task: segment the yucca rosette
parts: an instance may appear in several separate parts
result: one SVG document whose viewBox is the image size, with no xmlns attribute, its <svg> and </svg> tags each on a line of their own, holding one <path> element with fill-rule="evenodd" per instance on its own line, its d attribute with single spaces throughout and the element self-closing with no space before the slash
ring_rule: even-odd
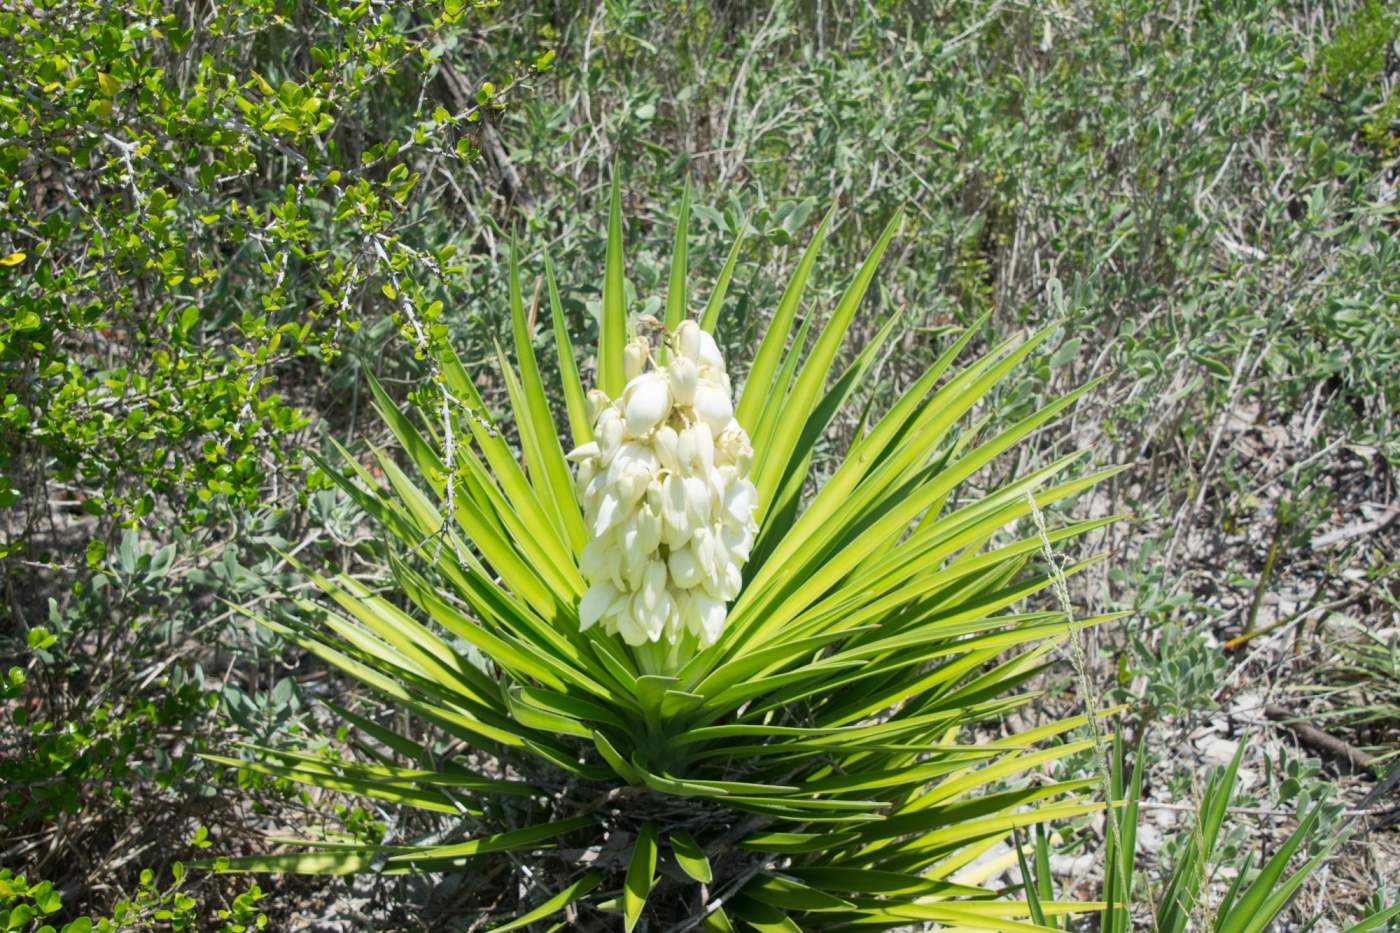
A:
<svg viewBox="0 0 1400 933">
<path fill-rule="evenodd" d="M 522 885 L 462 907 L 517 914 L 497 930 L 517 929 L 567 909 L 573 929 L 695 929 L 889 928 L 933 924 L 961 929 L 1031 931 L 1084 905 L 1022 901 L 978 867 L 1028 825 L 1101 811 L 1092 779 L 1026 780 L 1024 775 L 1093 746 L 1095 737 L 1065 740 L 1087 717 L 1051 720 L 1018 735 L 1002 718 L 1035 695 L 1016 691 L 1074 631 L 1108 620 L 1024 601 L 1062 576 L 1033 562 L 1049 546 L 1102 528 L 1111 517 L 1040 525 L 1050 512 L 1114 471 L 1082 469 L 1082 451 L 990 484 L 983 469 L 1069 408 L 1083 388 L 1005 423 L 969 416 L 1053 331 L 993 342 L 957 369 L 953 362 L 985 334 L 980 320 L 947 334 L 925 370 L 891 397 L 871 390 L 850 434 L 828 430 L 874 372 L 904 317 L 899 311 L 853 348 L 845 340 L 901 221 L 894 216 L 825 315 L 804 293 L 833 215 L 816 228 L 736 387 L 714 338 L 743 239 L 733 246 L 704 309 L 692 320 L 686 283 L 688 206 L 682 202 L 662 320 L 628 311 L 619 190 L 613 186 L 596 348 L 576 354 L 547 253 L 542 268 L 556 366 L 542 367 L 513 246 L 508 281 L 515 362 L 501 352 L 492 380 L 509 398 L 507 422 L 450 348 L 434 359 L 442 396 L 408 415 L 371 379 L 374 402 L 404 455 L 374 449 L 383 483 L 348 449 L 327 473 L 381 529 L 387 575 L 372 588 L 359 576 L 309 574 L 327 601 L 291 600 L 307 621 L 259 617 L 261 624 L 365 686 L 379 701 L 335 711 L 353 727 L 363 762 L 260 747 L 214 762 L 438 814 L 384 844 L 306 838 L 298 851 L 229 860 L 231 871 L 488 873 L 484 859 L 509 851 Z"/>
<path fill-rule="evenodd" d="M 757 493 L 748 476 L 753 457 L 748 436 L 733 417 L 732 386 L 713 337 L 688 320 L 669 337 L 667 363 L 657 366 L 645 337 L 634 338 L 625 350 L 630 378 L 620 398 L 611 401 L 599 390 L 591 394 L 598 409 L 593 426 L 594 439 L 568 454 L 576 464 L 576 487 L 589 534 L 579 565 L 589 584 L 578 609 L 581 630 L 597 624 L 632 646 L 664 642 L 673 668 L 686 647 L 713 645 L 723 628 L 727 603 L 740 595 L 743 568 L 758 528 L 754 518 Z"/>
</svg>

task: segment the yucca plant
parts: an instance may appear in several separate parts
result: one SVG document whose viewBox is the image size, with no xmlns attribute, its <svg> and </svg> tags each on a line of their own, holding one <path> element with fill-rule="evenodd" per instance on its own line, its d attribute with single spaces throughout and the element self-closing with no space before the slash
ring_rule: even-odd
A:
<svg viewBox="0 0 1400 933">
<path fill-rule="evenodd" d="M 382 530 L 391 585 L 375 591 L 348 577 L 304 570 L 329 600 L 295 600 L 303 621 L 257 620 L 379 695 L 381 709 L 334 709 L 353 730 L 359 755 L 320 756 L 257 746 L 220 762 L 277 777 L 447 816 L 415 839 L 402 835 L 374 846 L 333 835 L 291 841 L 295 851 L 220 861 L 225 870 L 332 873 L 466 872 L 509 858 L 497 930 L 565 916 L 577 927 L 675 929 L 939 926 L 1025 932 L 1101 905 L 1026 898 L 986 883 L 1009 865 L 1001 847 L 1020 828 L 1095 811 L 1094 779 L 1049 781 L 1045 767 L 1094 743 L 1069 736 L 1089 723 L 1087 713 L 1001 739 L 969 742 L 972 725 L 994 722 L 1035 697 L 1019 691 L 1077 627 L 1109 619 L 1023 608 L 1026 598 L 1085 565 L 1028 570 L 1038 551 L 1104 526 L 1111 517 L 1045 529 L 1040 511 L 1090 488 L 1112 470 L 1063 477 L 1083 456 L 1070 454 L 978 495 L 966 482 L 997 457 L 1068 410 L 1086 386 L 1009 425 L 964 420 L 1050 333 L 1004 340 L 958 370 L 953 365 L 979 329 L 969 326 L 884 413 L 865 412 L 841 462 L 812 494 L 814 449 L 871 370 L 897 323 L 893 318 L 837 372 L 846 334 L 901 220 L 892 219 L 823 325 L 797 311 L 833 214 L 823 219 L 780 299 L 733 406 L 725 363 L 711 337 L 742 243 L 736 242 L 698 321 L 687 317 L 687 197 L 681 204 L 663 320 L 630 319 L 625 305 L 622 231 L 617 182 L 613 181 L 594 386 L 585 391 L 548 259 L 543 266 L 571 443 L 562 442 L 535 352 L 514 252 L 509 275 L 516 366 L 498 354 L 512 420 L 497 424 L 468 372 L 449 350 L 437 360 L 445 409 L 406 415 L 371 381 L 378 409 L 401 447 L 402 460 L 376 449 L 383 485 L 347 449 L 333 475 Z M 410 737 L 408 716 L 441 740 Z"/>
</svg>

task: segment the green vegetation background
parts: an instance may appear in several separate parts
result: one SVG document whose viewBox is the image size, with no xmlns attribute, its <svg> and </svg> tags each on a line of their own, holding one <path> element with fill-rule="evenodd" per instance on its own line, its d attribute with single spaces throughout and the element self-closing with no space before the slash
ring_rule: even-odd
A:
<svg viewBox="0 0 1400 933">
<path fill-rule="evenodd" d="M 885 391 L 904 385 L 954 330 L 988 313 L 986 336 L 1061 320 L 1062 337 L 988 414 L 1012 419 L 1049 393 L 1112 371 L 1069 429 L 1109 461 L 1135 464 L 1108 493 L 1139 520 L 1102 541 L 1116 568 L 1075 595 L 1093 606 L 1137 609 L 1128 626 L 1102 635 L 1093 660 L 1107 690 L 1137 699 L 1140 720 L 1185 734 L 1229 704 L 1220 684 L 1265 676 L 1278 698 L 1386 763 L 1400 743 L 1394 520 L 1400 445 L 1400 253 L 1395 196 L 1400 179 L 1400 18 L 1381 4 L 1071 0 L 1065 3 L 525 3 L 39 0 L 0 7 L 0 579 L 0 869 L 0 906 L 54 919 L 240 929 L 264 910 L 277 926 L 326 906 L 331 894 L 300 880 L 265 891 L 173 877 L 174 863 L 217 841 L 223 851 L 258 845 L 258 833 L 328 816 L 368 828 L 388 818 L 199 762 L 195 753 L 278 732 L 315 736 L 313 701 L 338 685 L 229 612 L 225 600 L 264 607 L 293 579 L 279 549 L 373 576 L 376 544 L 311 461 L 330 442 L 380 442 L 362 397 L 366 370 L 403 395 L 432 403 L 428 350 L 445 339 L 484 372 L 507 332 L 503 243 L 522 237 L 527 281 L 553 256 L 577 346 L 592 344 L 603 250 L 604 187 L 615 165 L 622 175 L 634 310 L 660 308 L 675 203 L 687 177 L 694 186 L 692 266 L 699 281 L 713 281 L 737 230 L 751 231 L 718 330 L 730 358 L 745 359 L 820 205 L 840 205 L 825 268 L 849 268 L 900 205 L 910 213 L 864 321 L 900 315 L 905 335 L 881 368 Z M 1258 798 L 1291 808 L 1346 769 L 1292 759 L 1272 770 Z M 1291 639 L 1289 656 L 1226 654 L 1219 643 L 1262 630 Z M 818 275 L 812 313 L 821 315 L 845 282 Z M 1192 764 L 1164 771 L 1189 803 Z M 1268 837 L 1264 825 L 1232 836 L 1240 852 Z M 1070 440 L 1044 436 L 1037 457 Z"/>
</svg>

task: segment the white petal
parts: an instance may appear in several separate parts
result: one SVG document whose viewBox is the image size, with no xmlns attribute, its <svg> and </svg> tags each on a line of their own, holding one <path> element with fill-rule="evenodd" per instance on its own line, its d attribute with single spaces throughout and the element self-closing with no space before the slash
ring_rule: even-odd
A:
<svg viewBox="0 0 1400 933">
<path fill-rule="evenodd" d="M 738 526 L 726 522 L 721 531 L 721 537 L 732 558 L 742 564 L 748 561 L 751 551 L 753 540 L 753 534 L 746 525 Z"/>
<path fill-rule="evenodd" d="M 592 441 L 579 446 L 575 448 L 566 455 L 569 461 L 578 462 L 590 458 L 598 457 L 600 454 L 600 449 L 596 441 Z"/>
<path fill-rule="evenodd" d="M 638 538 L 638 547 L 644 556 L 649 556 L 655 552 L 661 542 L 662 532 L 662 519 L 655 509 L 648 503 L 641 506 L 636 518 L 636 526 Z"/>
<path fill-rule="evenodd" d="M 692 429 L 694 433 L 694 447 L 691 464 L 694 471 L 700 474 L 713 468 L 715 448 L 713 432 L 708 424 L 702 420 L 694 425 Z"/>
<path fill-rule="evenodd" d="M 638 337 L 628 341 L 624 349 L 624 372 L 627 379 L 632 380 L 643 372 L 649 353 L 650 343 L 645 337 Z"/>
<path fill-rule="evenodd" d="M 691 358 L 678 354 L 669 363 L 667 369 L 668 379 L 675 403 L 684 406 L 692 405 L 698 383 L 699 374 L 697 365 Z"/>
<path fill-rule="evenodd" d="M 679 325 L 672 338 L 673 346 L 677 353 L 693 361 L 699 361 L 701 349 L 702 332 L 698 324 L 691 320 L 686 320 Z"/>
<path fill-rule="evenodd" d="M 734 522 L 741 525 L 747 524 L 752 518 L 753 512 L 756 505 L 757 493 L 756 489 L 750 481 L 744 479 L 737 481 L 728 487 L 725 494 L 724 503 L 724 509 L 726 516 Z"/>
<path fill-rule="evenodd" d="M 725 363 L 713 336 L 707 332 L 700 331 L 697 361 L 703 366 L 709 366 L 722 372 L 725 370 Z"/>
<path fill-rule="evenodd" d="M 578 464 L 575 482 L 575 490 L 580 499 L 585 498 L 590 483 L 597 474 L 599 462 L 596 458 L 589 458 Z"/>
<path fill-rule="evenodd" d="M 673 474 L 663 479 L 662 496 L 663 541 L 672 548 L 681 547 L 689 540 L 694 526 L 687 513 L 687 499 L 684 482 L 680 477 Z"/>
<path fill-rule="evenodd" d="M 610 463 L 612 458 L 617 452 L 624 440 L 625 426 L 621 413 L 614 407 L 610 406 L 603 411 L 595 426 L 594 431 L 602 456 L 605 465 Z"/>
<path fill-rule="evenodd" d="M 642 636 L 642 642 L 634 642 L 629 640 L 629 644 L 639 644 L 648 641 L 656 641 L 662 633 L 665 623 L 665 613 L 658 612 L 656 608 L 650 608 L 645 605 L 642 594 L 638 593 L 631 601 L 629 615 Z"/>
<path fill-rule="evenodd" d="M 617 617 L 616 630 L 628 645 L 635 647 L 647 643 L 647 632 L 640 621 L 630 609 Z"/>
<path fill-rule="evenodd" d="M 722 388 L 706 379 L 700 383 L 695 395 L 694 408 L 698 416 L 706 422 L 714 433 L 719 433 L 731 422 L 733 415 L 732 402 L 728 393 Z"/>
<path fill-rule="evenodd" d="M 717 572 L 712 532 L 709 528 L 703 526 L 696 529 L 693 535 L 692 544 L 696 562 L 700 569 L 704 580 L 711 580 L 715 578 Z"/>
<path fill-rule="evenodd" d="M 622 567 L 622 573 L 627 590 L 634 593 L 642 589 L 646 572 L 649 562 L 644 561 L 633 563 L 624 561 Z"/>
<path fill-rule="evenodd" d="M 621 548 L 616 545 L 615 541 L 608 539 L 605 544 L 607 556 L 606 563 L 606 571 L 607 577 L 620 592 L 630 589 L 625 572 L 627 565 Z M 623 592 L 623 599 L 627 594 Z"/>
<path fill-rule="evenodd" d="M 586 630 L 596 623 L 602 617 L 618 598 L 618 591 L 605 581 L 596 583 L 589 587 L 580 601 L 579 608 L 580 630 Z"/>
<path fill-rule="evenodd" d="M 586 399 L 588 417 L 591 423 L 596 423 L 604 410 L 613 404 L 608 396 L 602 390 L 594 388 L 588 392 Z"/>
<path fill-rule="evenodd" d="M 724 573 L 720 589 L 720 595 L 727 601 L 736 598 L 742 589 L 742 573 L 738 564 L 734 562 L 728 562 L 724 568 Z"/>
<path fill-rule="evenodd" d="M 678 433 L 668 425 L 662 424 L 656 431 L 652 439 L 652 443 L 661 466 L 674 472 L 680 468 L 677 450 L 678 442 Z"/>
<path fill-rule="evenodd" d="M 621 538 L 620 542 L 625 560 L 628 566 L 645 562 L 648 555 L 644 553 L 641 547 L 640 534 L 638 523 L 635 519 L 621 528 Z"/>
<path fill-rule="evenodd" d="M 703 579 L 703 573 L 695 557 L 693 550 L 689 547 L 671 551 L 668 560 L 668 567 L 671 578 L 677 586 L 683 589 L 688 589 L 698 585 Z"/>
<path fill-rule="evenodd" d="M 631 381 L 624 392 L 626 431 L 633 437 L 644 437 L 667 417 L 671 408 L 671 395 L 667 379 L 659 373 L 643 373 Z"/>
<path fill-rule="evenodd" d="M 685 490 L 687 514 L 693 524 L 699 525 L 710 523 L 710 493 L 707 482 L 699 477 L 691 476 L 686 478 L 682 481 Z"/>
<path fill-rule="evenodd" d="M 621 446 L 609 469 L 609 477 L 614 482 L 624 475 L 629 473 L 649 476 L 657 471 L 660 464 L 655 452 L 649 444 L 637 441 L 629 441 Z"/>
<path fill-rule="evenodd" d="M 712 599 L 705 595 L 698 593 L 693 596 L 700 626 L 700 630 L 695 632 L 702 646 L 713 644 L 722 632 L 727 614 L 725 604 L 721 601 Z"/>
<path fill-rule="evenodd" d="M 622 519 L 624 512 L 621 500 L 615 492 L 610 489 L 601 496 L 597 514 L 593 522 L 592 530 L 595 537 L 601 537 L 616 523 Z"/>
<path fill-rule="evenodd" d="M 647 561 L 645 565 L 641 590 L 640 594 L 643 598 L 643 604 L 650 610 L 655 609 L 666 589 L 667 577 L 667 565 L 660 561 Z"/>
<path fill-rule="evenodd" d="M 586 542 L 580 557 L 579 568 L 585 578 L 591 580 L 599 578 L 606 573 L 607 561 L 607 548 L 606 539 L 593 538 Z"/>
<path fill-rule="evenodd" d="M 682 429 L 678 434 L 677 447 L 677 457 L 682 472 L 689 472 L 690 466 L 694 460 L 697 441 L 694 425 L 690 425 Z"/>
</svg>

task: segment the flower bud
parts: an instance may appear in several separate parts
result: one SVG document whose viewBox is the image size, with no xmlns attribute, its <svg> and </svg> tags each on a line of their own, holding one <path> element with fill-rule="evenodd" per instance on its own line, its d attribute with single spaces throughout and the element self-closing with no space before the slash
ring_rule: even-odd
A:
<svg viewBox="0 0 1400 933">
<path fill-rule="evenodd" d="M 731 422 L 733 415 L 732 401 L 729 395 L 720 385 L 709 379 L 702 379 L 697 386 L 694 402 L 694 409 L 697 415 L 707 423 L 714 434 L 720 434 Z"/>
<path fill-rule="evenodd" d="M 623 441 L 625 433 L 625 426 L 621 415 L 617 408 L 610 405 L 601 412 L 594 429 L 602 460 L 605 465 L 609 463 Z"/>
<path fill-rule="evenodd" d="M 677 355 L 687 358 L 698 363 L 700 359 L 702 332 L 698 324 L 690 320 L 686 320 L 679 325 L 672 338 L 673 348 Z"/>
<path fill-rule="evenodd" d="M 725 364 L 723 358 L 713 337 L 708 332 L 700 331 L 696 358 L 701 367 L 709 367 L 720 373 L 725 372 Z"/>
<path fill-rule="evenodd" d="M 677 405 L 687 406 L 693 403 L 699 377 L 699 370 L 694 361 L 687 356 L 677 355 L 668 364 L 668 376 L 674 400 Z"/>
<path fill-rule="evenodd" d="M 653 438 L 653 445 L 662 468 L 674 472 L 681 470 L 678 452 L 678 444 L 679 438 L 677 432 L 668 425 L 663 424 L 657 429 Z"/>
<path fill-rule="evenodd" d="M 590 422 L 596 422 L 604 409 L 610 407 L 612 403 L 608 396 L 601 390 L 596 388 L 589 391 L 586 398 L 588 415 Z"/>
<path fill-rule="evenodd" d="M 626 379 L 630 381 L 643 373 L 649 353 L 650 345 L 648 340 L 644 337 L 635 337 L 627 343 L 624 349 L 624 371 Z"/>
</svg>

